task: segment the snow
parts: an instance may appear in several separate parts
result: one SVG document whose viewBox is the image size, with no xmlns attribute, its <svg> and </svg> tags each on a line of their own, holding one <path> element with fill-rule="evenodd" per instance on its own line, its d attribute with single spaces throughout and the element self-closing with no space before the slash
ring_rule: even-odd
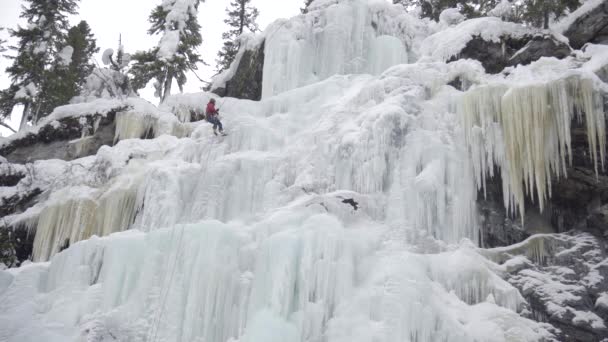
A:
<svg viewBox="0 0 608 342">
<path fill-rule="evenodd" d="M 460 11 L 456 8 L 450 8 L 443 10 L 440 14 L 439 19 L 440 23 L 441 23 L 447 26 L 451 26 L 460 24 L 461 22 L 465 20 L 465 19 L 464 15 L 460 13 Z"/>
<path fill-rule="evenodd" d="M 38 91 L 38 89 L 34 83 L 30 82 L 26 86 L 22 87 L 16 92 L 15 97 L 16 100 L 33 98 L 37 95 Z"/>
<path fill-rule="evenodd" d="M 489 15 L 500 18 L 504 18 L 511 14 L 513 11 L 513 7 L 512 3 L 508 0 L 501 0 L 492 10 L 488 12 Z"/>
<path fill-rule="evenodd" d="M 102 63 L 105 65 L 110 65 L 112 56 L 114 54 L 114 50 L 110 48 L 105 50 L 104 51 L 102 55 Z"/>
<path fill-rule="evenodd" d="M 519 24 L 509 22 L 505 22 L 498 18 L 492 17 L 483 17 L 464 21 L 458 25 L 438 32 L 430 36 L 423 41 L 420 49 L 423 60 L 436 61 L 446 61 L 459 54 L 461 50 L 465 48 L 466 44 L 475 37 L 479 37 L 484 40 L 499 43 L 502 37 L 509 36 L 515 38 L 520 38 L 527 35 L 533 35 L 539 31 Z"/>
<path fill-rule="evenodd" d="M 605 309 L 608 309 L 608 292 L 605 292 L 601 294 L 596 301 L 595 306 L 598 307 Z"/>
<path fill-rule="evenodd" d="M 176 30 L 166 31 L 160 41 L 159 46 L 159 50 L 157 54 L 159 58 L 166 60 L 171 60 L 177 52 L 180 40 L 180 31 Z"/>
<path fill-rule="evenodd" d="M 180 41 L 180 36 L 184 31 L 186 27 L 186 22 L 190 16 L 197 17 L 197 8 L 196 8 L 198 0 L 163 0 L 162 5 L 163 9 L 167 12 L 164 26 L 164 31 L 159 43 L 158 57 L 165 60 L 172 60 L 177 52 Z"/>
<path fill-rule="evenodd" d="M 72 57 L 74 50 L 74 48 L 68 45 L 69 46 L 66 46 L 59 52 L 58 57 L 60 61 L 61 65 L 66 66 L 70 65 L 72 61 Z"/>
</svg>

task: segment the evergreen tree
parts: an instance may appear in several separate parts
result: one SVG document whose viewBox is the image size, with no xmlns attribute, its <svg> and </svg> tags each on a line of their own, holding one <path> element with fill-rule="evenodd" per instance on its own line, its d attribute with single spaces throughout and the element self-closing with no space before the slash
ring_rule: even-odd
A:
<svg viewBox="0 0 608 342">
<path fill-rule="evenodd" d="M 407 8 L 419 8 L 421 17 L 428 18 L 438 21 L 440 15 L 445 9 L 452 8 L 457 8 L 468 19 L 486 15 L 488 11 L 492 10 L 499 0 L 393 0 L 393 4 L 401 4 Z"/>
<path fill-rule="evenodd" d="M 202 60 L 196 49 L 202 42 L 200 31 L 200 26 L 197 19 L 198 9 L 201 0 L 164 0 L 162 4 L 156 7 L 150 15 L 149 20 L 152 25 L 148 32 L 152 35 L 162 34 L 159 45 L 150 50 L 136 53 L 132 58 L 135 62 L 130 71 L 133 76 L 132 85 L 137 90 L 145 87 L 151 79 L 155 79 L 156 94 L 163 102 L 171 93 L 172 80 L 176 80 L 181 91 L 187 80 L 186 74 L 187 70 L 197 70 L 197 65 Z"/>
<path fill-rule="evenodd" d="M 6 40 L 4 40 L 0 38 L 0 53 L 7 51 L 5 50 L 7 49 L 3 46 L 6 44 Z M 4 30 L 4 28 L 0 28 L 0 32 Z"/>
<path fill-rule="evenodd" d="M 102 61 L 106 68 L 96 68 L 93 72 L 87 79 L 86 83 L 83 90 L 80 95 L 85 99 L 90 97 L 101 98 L 122 98 L 134 95 L 129 79 L 125 72 L 131 60 L 130 54 L 124 52 L 121 35 L 118 42 L 118 48 L 115 54 L 113 49 L 107 49 L 103 54 Z"/>
<path fill-rule="evenodd" d="M 567 13 L 573 11 L 582 4 L 578 0 L 525 0 L 517 7 L 517 12 L 520 13 L 520 21 L 527 23 L 540 28 L 548 29 L 549 27 L 550 20 L 558 19 Z"/>
<path fill-rule="evenodd" d="M 313 1 L 314 0 L 305 0 L 304 8 L 301 8 L 301 12 L 304 14 L 308 12 L 308 8 Z M 398 0 L 393 0 L 396 1 Z"/>
<path fill-rule="evenodd" d="M 11 114 L 13 107 L 18 104 L 24 104 L 22 126 L 29 120 L 37 121 L 40 116 L 40 111 L 44 94 L 39 90 L 44 88 L 47 80 L 48 72 L 55 62 L 59 53 L 63 48 L 61 44 L 69 26 L 67 16 L 76 13 L 77 5 L 76 0 L 23 0 L 27 5 L 22 7 L 23 11 L 20 17 L 27 20 L 28 27 L 19 27 L 15 30 L 11 30 L 10 34 L 18 40 L 17 47 L 11 48 L 18 53 L 13 58 L 13 64 L 5 70 L 12 82 L 11 86 L 0 93 L 0 116 L 5 117 Z"/>
<path fill-rule="evenodd" d="M 222 49 L 218 52 L 217 69 L 218 74 L 228 69 L 236 56 L 240 47 L 238 39 L 245 31 L 255 32 L 259 30 L 258 24 L 256 22 L 259 13 L 258 9 L 250 5 L 251 0 L 234 0 L 230 3 L 230 7 L 226 8 L 226 12 L 229 17 L 223 21 L 230 27 L 229 31 L 223 33 L 224 45 Z"/>
<path fill-rule="evenodd" d="M 71 99 L 79 94 L 86 79 L 94 69 L 94 64 L 91 62 L 94 54 L 99 51 L 94 37 L 89 26 L 86 21 L 82 21 L 77 25 L 69 29 L 66 39 L 61 46 L 61 52 L 49 72 L 43 89 L 42 90 L 43 95 L 41 109 L 41 113 L 50 113 L 55 107 L 68 104 Z"/>
</svg>

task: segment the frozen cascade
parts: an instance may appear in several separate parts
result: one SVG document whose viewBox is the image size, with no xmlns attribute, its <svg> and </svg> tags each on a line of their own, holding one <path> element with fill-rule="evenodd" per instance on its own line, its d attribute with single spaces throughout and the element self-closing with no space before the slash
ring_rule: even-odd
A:
<svg viewBox="0 0 608 342">
<path fill-rule="evenodd" d="M 51 205 L 43 208 L 37 220 L 31 221 L 36 227 L 30 226 L 30 230 L 36 232 L 34 242 L 32 260 L 37 261 L 45 261 L 62 249 L 76 242 L 87 239 L 94 235 L 103 236 L 127 229 L 132 225 L 138 211 L 137 192 L 136 181 L 129 177 L 114 183 L 111 188 L 104 192 L 88 187 L 75 187 L 53 193 L 50 200 Z"/>
<path fill-rule="evenodd" d="M 377 75 L 392 66 L 405 63 L 414 58 L 411 54 L 412 46 L 416 44 L 423 29 L 420 20 L 402 11 L 397 10 L 385 1 L 363 1 L 359 0 L 313 5 L 307 15 L 299 16 L 288 21 L 279 21 L 269 26 L 263 35 L 266 37 L 262 97 L 267 98 L 287 90 L 314 83 L 337 74 L 355 74 L 368 73 Z"/>
<path fill-rule="evenodd" d="M 158 137 L 164 134 L 168 134 L 179 137 L 185 137 L 192 133 L 187 123 L 183 123 L 177 120 L 173 114 L 169 113 L 148 113 L 137 110 L 117 112 L 116 120 L 115 141 L 130 139 L 141 139 L 154 137 Z"/>
<path fill-rule="evenodd" d="M 586 123 L 590 154 L 597 172 L 599 162 L 604 167 L 606 143 L 605 120 L 602 94 L 595 85 L 595 80 L 577 74 L 547 82 L 509 87 L 505 85 L 489 85 L 476 88 L 464 94 L 458 108 L 462 121 L 466 143 L 472 158 L 478 188 L 485 187 L 485 175 L 493 176 L 495 164 L 503 171 L 504 207 L 524 213 L 524 196 L 529 195 L 532 199 L 536 199 L 541 210 L 550 194 L 552 176 L 566 176 L 566 168 L 571 160 L 571 121 L 575 118 L 580 121 L 584 119 Z"/>
<path fill-rule="evenodd" d="M 309 14 L 272 25 L 266 33 L 267 43 L 265 97 L 257 102 L 226 98 L 221 111 L 229 136 L 215 138 L 206 122 L 181 123 L 167 109 L 177 108 L 184 113 L 200 108 L 212 94 L 180 94 L 167 99 L 162 109 L 135 107 L 117 117 L 119 144 L 101 148 L 96 156 L 64 164 L 80 163 L 88 177 L 74 177 L 44 188 L 53 194 L 21 219 L 36 229 L 36 260 L 46 261 L 0 271 L 0 340 L 11 342 L 58 341 L 309 342 L 538 341 L 552 338 L 551 327 L 520 316 L 527 304 L 518 291 L 500 277 L 505 270 L 503 252 L 478 250 L 475 202 L 477 188 L 491 163 L 510 158 L 504 148 L 500 123 L 484 112 L 456 113 L 453 102 L 463 94 L 447 84 L 457 77 L 474 84 L 487 81 L 478 62 L 396 64 L 412 59 L 420 23 L 382 0 L 316 0 Z M 505 85 L 483 101 L 502 109 L 509 96 L 525 96 Z M 532 242 L 508 251 L 543 257 L 551 244 Z M 460 143 L 461 115 L 469 122 L 467 146 Z M 477 87 L 462 98 L 474 109 Z M 603 132 L 596 132 L 597 144 L 603 144 Z M 566 89 L 583 82 L 566 81 Z M 591 101 L 572 100 L 575 107 Z M 59 253 L 67 238 L 71 246 Z M 476 162 L 467 161 L 475 150 Z"/>
</svg>

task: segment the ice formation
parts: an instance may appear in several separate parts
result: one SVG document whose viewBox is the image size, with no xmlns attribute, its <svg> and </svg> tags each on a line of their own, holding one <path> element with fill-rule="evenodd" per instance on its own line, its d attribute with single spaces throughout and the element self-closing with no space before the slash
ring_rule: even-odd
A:
<svg viewBox="0 0 608 342">
<path fill-rule="evenodd" d="M 290 342 L 303 341 L 353 342 L 432 341 L 539 341 L 553 337 L 551 327 L 520 316 L 527 303 L 515 286 L 500 277 L 524 257 L 542 259 L 550 245 L 540 237 L 507 251 L 480 251 L 475 198 L 487 175 L 497 163 L 506 174 L 507 205 L 519 205 L 526 191 L 535 191 L 539 200 L 546 200 L 553 172 L 562 175 L 569 156 L 569 119 L 586 119 L 597 165 L 603 161 L 605 134 L 597 123 L 604 119 L 597 109 L 596 81 L 565 69 L 546 83 L 525 83 L 501 76 L 487 76 L 477 61 L 400 63 L 416 61 L 419 42 L 431 29 L 381 0 L 314 1 L 308 14 L 273 24 L 261 37 L 250 38 L 253 45 L 265 40 L 264 97 L 258 102 L 228 98 L 222 101 L 222 114 L 229 136 L 215 137 L 206 121 L 188 122 L 189 110 L 200 110 L 212 94 L 182 94 L 169 97 L 160 108 L 134 99 L 97 100 L 56 109 L 46 123 L 84 111 L 105 113 L 118 106 L 115 147 L 102 146 L 97 155 L 69 162 L 45 161 L 31 166 L 37 170 L 52 169 L 43 176 L 27 176 L 26 181 L 45 191 L 41 202 L 22 214 L 7 218 L 8 223 L 27 225 L 36 233 L 34 257 L 38 262 L 0 272 L 0 341 L 195 341 Z M 474 88 L 464 93 L 447 84 L 457 78 Z M 549 72 L 535 64 L 513 73 Z M 505 254 L 520 251 L 520 259 L 507 258 Z M 535 141 L 531 129 L 545 139 Z M 171 111 L 182 112 L 180 121 Z"/>
<path fill-rule="evenodd" d="M 504 172 L 502 177 L 505 207 L 523 214 L 526 195 L 537 201 L 541 211 L 550 193 L 552 176 L 566 176 L 566 169 L 571 161 L 571 122 L 575 117 L 579 122 L 584 120 L 586 124 L 590 155 L 597 171 L 599 165 L 604 166 L 606 143 L 605 121 L 602 92 L 595 85 L 596 79 L 576 74 L 562 78 L 510 87 L 504 84 L 486 85 L 471 90 L 464 94 L 458 109 L 463 121 L 464 137 L 472 158 L 478 188 L 485 187 L 485 179 L 487 175 L 493 176 L 495 164 Z"/>
<path fill-rule="evenodd" d="M 413 58 L 413 47 L 424 33 L 424 29 L 420 20 L 402 11 L 397 5 L 393 5 L 381 0 L 372 1 L 344 1 L 338 2 L 318 1 L 311 7 L 308 15 L 296 17 L 288 21 L 278 21 L 268 27 L 265 32 L 265 53 L 262 97 L 266 98 L 285 91 L 320 81 L 336 74 L 358 74 L 362 73 L 379 74 L 391 66 L 404 63 Z"/>
</svg>

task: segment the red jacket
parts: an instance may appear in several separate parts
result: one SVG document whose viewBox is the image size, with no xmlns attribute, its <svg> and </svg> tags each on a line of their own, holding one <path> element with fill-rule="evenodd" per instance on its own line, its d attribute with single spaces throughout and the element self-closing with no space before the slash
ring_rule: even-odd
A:
<svg viewBox="0 0 608 342">
<path fill-rule="evenodd" d="M 206 110 L 206 115 L 209 116 L 216 115 L 217 113 L 217 109 L 216 111 L 215 105 L 213 102 L 209 102 L 207 105 Z"/>
</svg>

